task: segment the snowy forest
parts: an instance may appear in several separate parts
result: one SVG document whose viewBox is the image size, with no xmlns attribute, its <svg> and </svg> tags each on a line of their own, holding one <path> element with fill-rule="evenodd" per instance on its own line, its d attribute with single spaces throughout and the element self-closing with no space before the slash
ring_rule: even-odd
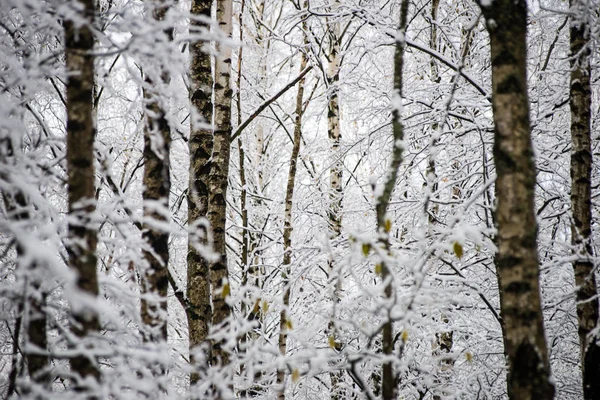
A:
<svg viewBox="0 0 600 400">
<path fill-rule="evenodd" d="M 599 240 L 600 140 L 600 2 L 590 0 L 0 0 L 0 399 L 435 399 L 509 399 L 513 400 L 600 399 Z"/>
</svg>

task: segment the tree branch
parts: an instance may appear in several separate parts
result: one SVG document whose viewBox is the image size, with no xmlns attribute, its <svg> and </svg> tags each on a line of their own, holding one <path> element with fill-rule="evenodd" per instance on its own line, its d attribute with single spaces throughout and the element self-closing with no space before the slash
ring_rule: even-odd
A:
<svg viewBox="0 0 600 400">
<path fill-rule="evenodd" d="M 233 134 L 231 138 L 231 143 L 241 134 L 243 130 L 271 104 L 275 101 L 291 88 L 295 86 L 313 67 L 308 65 L 295 79 L 289 83 L 271 98 L 267 100 L 261 105 L 243 122 L 239 125 Z"/>
<path fill-rule="evenodd" d="M 487 99 L 491 101 L 491 94 L 484 90 L 481 85 L 474 80 L 471 76 L 464 72 L 462 68 L 456 65 L 441 54 L 436 51 L 421 45 L 406 38 L 405 42 L 408 47 L 414 48 L 427 54 L 433 57 L 458 73 L 481 94 Z"/>
</svg>

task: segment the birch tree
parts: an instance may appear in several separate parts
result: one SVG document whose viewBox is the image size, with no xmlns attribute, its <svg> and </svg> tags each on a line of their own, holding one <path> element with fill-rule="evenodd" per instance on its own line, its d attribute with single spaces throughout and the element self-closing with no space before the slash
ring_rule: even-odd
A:
<svg viewBox="0 0 600 400">
<path fill-rule="evenodd" d="M 31 380 L 44 388 L 48 389 L 50 378 L 49 370 L 50 364 L 50 359 L 46 353 L 48 349 L 47 324 L 45 312 L 47 301 L 47 289 L 43 286 L 45 273 L 43 264 L 36 262 L 26 263 L 18 262 L 17 268 L 23 273 L 30 277 L 31 281 L 27 295 L 18 313 L 23 315 L 17 318 L 13 340 L 14 344 L 18 344 L 21 326 L 25 327 L 27 341 L 36 347 L 37 351 L 24 351 L 24 356 L 27 361 L 27 367 Z M 31 217 L 29 209 L 32 208 L 23 192 L 19 191 L 12 195 L 3 190 L 2 197 L 7 213 L 8 221 L 14 224 L 26 224 Z M 14 146 L 11 140 L 7 140 L 0 153 L 0 157 L 6 162 L 5 158 L 14 156 L 15 151 L 19 151 L 22 146 Z M 18 370 L 15 358 L 9 380 L 9 385 L 6 396 L 10 396 L 16 392 L 16 381 Z M 26 256 L 24 239 L 15 234 L 17 256 L 17 260 L 26 260 Z M 10 181 L 9 177 L 2 173 L 3 180 Z"/>
<path fill-rule="evenodd" d="M 94 12 L 85 12 L 90 3 L 55 0 L 0 0 L 0 397 L 25 398 L 268 398 L 309 399 L 550 398 L 549 357 L 558 399 L 594 398 L 595 365 L 586 364 L 594 342 L 595 318 L 593 217 L 595 192 L 592 132 L 598 110 L 592 105 L 598 30 L 589 4 L 567 4 L 552 0 L 540 6 L 504 0 L 483 3 L 487 29 L 476 2 L 340 1 L 220 1 L 219 21 L 211 17 L 212 1 L 99 1 Z M 86 187 L 78 201 L 68 200 L 75 181 Z M 167 297 L 163 278 L 159 291 L 153 267 L 174 287 Z M 97 276 L 96 289 L 82 278 Z M 571 121 L 573 137 L 565 135 Z"/>
<path fill-rule="evenodd" d="M 504 342 L 508 365 L 508 394 L 511 399 L 553 399 L 554 387 L 550 380 L 549 360 L 543 324 L 539 284 L 539 261 L 537 249 L 537 225 L 534 208 L 535 169 L 532 149 L 526 74 L 526 62 L 527 6 L 525 1 L 501 1 L 480 2 L 491 41 L 492 83 L 492 99 L 495 128 L 494 156 L 497 176 L 495 185 L 497 237 L 498 250 L 495 261 L 499 280 L 500 300 Z"/>
<path fill-rule="evenodd" d="M 285 195 L 285 209 L 283 239 L 284 255 L 281 275 L 283 288 L 283 307 L 280 313 L 279 326 L 279 336 L 278 340 L 279 350 L 282 356 L 285 357 L 287 350 L 287 331 L 292 329 L 292 323 L 289 317 L 289 312 L 291 292 L 291 283 L 289 278 L 291 274 L 292 254 L 293 250 L 292 245 L 293 217 L 292 212 L 293 206 L 294 192 L 298 160 L 302 137 L 302 125 L 304 90 L 304 77 L 302 77 L 298 83 L 298 87 L 296 100 L 293 142 L 293 146 L 290 158 L 290 162 Z M 286 369 L 279 369 L 277 372 L 277 382 L 279 393 L 278 399 L 283 400 L 286 398 L 285 393 L 285 383 Z M 300 50 L 300 73 L 304 72 L 307 66 L 307 58 L 303 49 Z M 302 25 L 304 33 L 308 28 L 305 20 Z M 307 38 L 305 32 L 304 36 L 304 48 L 307 44 Z M 306 8 L 307 4 L 305 1 L 304 5 Z"/>
<path fill-rule="evenodd" d="M 151 75 L 147 74 L 145 78 L 144 98 L 147 103 L 147 118 L 144 134 L 144 168 L 143 183 L 144 215 L 143 236 L 150 248 L 144 252 L 147 265 L 143 271 L 141 281 L 142 292 L 141 315 L 147 330 L 145 338 L 150 341 L 167 340 L 167 297 L 168 291 L 169 233 L 164 226 L 156 226 L 161 224 L 168 224 L 170 219 L 168 209 L 171 186 L 170 171 L 170 154 L 171 130 L 166 116 L 168 104 L 160 97 L 159 90 L 170 83 L 168 73 L 154 70 Z M 151 8 L 154 19 L 159 23 L 164 21 L 168 6 L 159 3 L 155 8 Z M 168 42 L 172 41 L 173 29 L 169 27 L 164 33 Z"/>
<path fill-rule="evenodd" d="M 208 209 L 210 160 L 212 153 L 213 133 L 211 128 L 213 111 L 212 96 L 213 81 L 211 67 L 211 57 L 204 41 L 195 41 L 190 46 L 191 63 L 190 68 L 190 100 L 192 107 L 192 114 L 197 116 L 190 128 L 189 148 L 190 164 L 188 196 L 188 227 L 189 231 L 187 264 L 187 295 L 192 308 L 188 313 L 189 347 L 194 361 L 194 350 L 207 340 L 211 315 L 209 262 L 200 252 L 198 248 L 199 244 L 207 244 L 208 228 L 202 225 L 202 219 L 206 217 Z M 191 30 L 210 29 L 199 18 L 209 19 L 211 14 L 212 0 L 193 0 L 191 7 Z M 194 384 L 199 378 L 194 373 L 191 379 Z"/>
<path fill-rule="evenodd" d="M 78 304 L 78 300 L 73 299 L 72 310 L 73 322 L 72 331 L 82 340 L 83 348 L 89 348 L 93 345 L 88 338 L 100 330 L 99 317 L 93 303 L 99 292 L 96 262 L 97 231 L 94 225 L 93 214 L 96 208 L 95 194 L 94 145 L 96 132 L 92 109 L 94 78 L 94 58 L 92 54 L 94 43 L 94 37 L 91 29 L 95 12 L 95 0 L 86 0 L 81 2 L 83 7 L 77 21 L 70 19 L 65 22 L 65 41 L 66 65 L 69 76 L 66 86 L 67 116 L 67 152 L 69 223 L 69 242 L 68 249 L 70 266 L 77 274 L 76 288 L 87 298 L 84 304 Z M 89 377 L 98 380 L 100 376 L 99 366 L 89 354 L 79 354 L 71 360 L 71 369 L 83 378 Z"/>
<path fill-rule="evenodd" d="M 327 111 L 328 135 L 332 165 L 329 172 L 330 179 L 329 196 L 330 205 L 328 210 L 331 233 L 331 240 L 334 245 L 340 240 L 342 229 L 343 173 L 344 162 L 340 149 L 340 143 L 342 139 L 339 104 L 341 57 L 341 43 L 342 37 L 340 23 L 333 17 L 328 21 L 327 26 L 329 41 L 329 51 L 327 55 L 328 64 L 327 69 Z M 339 295 L 341 280 L 335 273 L 335 259 L 331 259 L 328 276 L 332 293 L 333 308 L 339 300 Z M 340 398 L 339 382 L 343 378 L 339 372 L 331 372 L 330 376 L 331 384 L 331 399 L 336 400 Z M 334 351 L 339 352 L 341 346 L 336 336 L 335 320 L 329 322 L 328 342 Z M 339 7 L 339 2 L 335 1 L 332 10 L 333 15 L 337 11 L 334 7 Z M 332 258 L 336 253 L 332 252 Z"/>
<path fill-rule="evenodd" d="M 387 213 L 390 199 L 395 186 L 399 167 L 402 161 L 403 151 L 404 128 L 402 121 L 402 114 L 403 72 L 405 43 L 409 0 L 402 0 L 394 56 L 394 76 L 392 100 L 392 120 L 393 144 L 392 157 L 382 188 L 377 188 L 379 192 L 376 199 L 377 232 L 379 241 L 385 252 L 389 252 L 389 234 L 391 230 L 391 221 Z M 382 399 L 387 400 L 398 398 L 398 374 L 394 370 L 393 362 L 385 361 L 382 365 L 381 383 L 382 389 Z M 396 343 L 391 312 L 391 305 L 382 328 L 382 353 L 388 357 L 393 355 Z M 382 282 L 385 286 L 384 292 L 387 302 L 393 301 L 394 282 L 393 277 L 388 265 L 383 260 L 380 265 Z"/>
<path fill-rule="evenodd" d="M 230 285 L 228 279 L 228 272 L 226 242 L 226 227 L 227 195 L 229 172 L 230 149 L 232 132 L 231 117 L 232 98 L 233 92 L 230 86 L 232 49 L 229 44 L 217 42 L 216 46 L 217 54 L 215 62 L 214 107 L 214 130 L 212 156 L 209 178 L 209 188 L 207 216 L 213 235 L 213 248 L 220 258 L 210 266 L 210 280 L 212 299 L 212 327 L 218 327 L 224 324 L 231 313 L 230 307 L 226 301 L 230 291 Z M 232 0 L 217 0 L 216 7 L 216 16 L 219 27 L 226 37 L 231 37 L 232 31 Z M 227 350 L 222 347 L 223 343 L 222 339 L 212 340 L 211 357 L 213 365 L 224 365 L 228 363 L 229 357 Z"/>
<path fill-rule="evenodd" d="M 572 0 L 570 3 L 572 15 L 570 34 L 570 50 L 571 64 L 570 85 L 571 139 L 572 143 L 571 158 L 571 205 L 573 217 L 571 228 L 571 236 L 577 258 L 573 264 L 577 294 L 578 333 L 580 345 L 584 395 L 585 400 L 600 398 L 600 344 L 598 340 L 598 334 L 593 332 L 599 325 L 599 307 L 597 286 L 595 276 L 591 238 L 592 215 L 591 200 L 592 154 L 591 117 L 592 97 L 590 81 L 592 72 L 590 67 L 591 49 L 590 36 L 591 32 L 590 17 L 583 1 Z"/>
</svg>

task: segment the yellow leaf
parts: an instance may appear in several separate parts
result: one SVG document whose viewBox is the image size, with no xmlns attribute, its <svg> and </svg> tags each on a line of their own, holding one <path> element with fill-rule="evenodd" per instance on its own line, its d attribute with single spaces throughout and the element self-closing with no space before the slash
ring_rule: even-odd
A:
<svg viewBox="0 0 600 400">
<path fill-rule="evenodd" d="M 462 245 L 458 242 L 455 242 L 453 246 L 453 250 L 456 255 L 459 259 L 461 259 L 463 255 L 463 249 Z"/>
<path fill-rule="evenodd" d="M 295 383 L 299 380 L 300 376 L 300 372 L 296 369 L 295 368 L 292 372 L 292 381 Z"/>
<path fill-rule="evenodd" d="M 223 285 L 221 294 L 223 298 L 226 298 L 230 293 L 230 285 L 227 283 Z"/>
<path fill-rule="evenodd" d="M 371 249 L 371 245 L 368 243 L 363 243 L 362 246 L 362 252 L 364 256 L 368 256 Z"/>
<path fill-rule="evenodd" d="M 390 219 L 386 219 L 385 221 L 384 228 L 385 232 L 388 233 L 390 232 L 392 227 L 392 223 Z"/>
<path fill-rule="evenodd" d="M 286 319 L 285 324 L 285 326 L 287 330 L 291 330 L 293 329 L 293 325 L 291 321 L 292 320 Z"/>
<path fill-rule="evenodd" d="M 328 337 L 328 341 L 329 347 L 336 349 L 336 344 L 335 339 L 333 335 L 331 335 Z"/>
<path fill-rule="evenodd" d="M 408 331 L 404 330 L 401 335 L 401 338 L 403 342 L 406 342 L 408 339 L 408 335 L 409 337 Z"/>
<path fill-rule="evenodd" d="M 267 301 L 263 300 L 262 303 L 262 311 L 265 315 L 267 313 L 269 309 L 269 305 Z"/>
<path fill-rule="evenodd" d="M 465 355 L 467 362 L 471 363 L 473 360 L 473 356 L 471 352 L 466 352 Z"/>
<path fill-rule="evenodd" d="M 260 308 L 260 299 L 257 299 L 254 304 L 252 312 L 254 313 L 252 314 L 257 314 L 259 312 Z"/>
<path fill-rule="evenodd" d="M 375 274 L 380 276 L 381 275 L 383 274 L 383 265 L 381 264 L 376 264 L 375 267 Z"/>
</svg>

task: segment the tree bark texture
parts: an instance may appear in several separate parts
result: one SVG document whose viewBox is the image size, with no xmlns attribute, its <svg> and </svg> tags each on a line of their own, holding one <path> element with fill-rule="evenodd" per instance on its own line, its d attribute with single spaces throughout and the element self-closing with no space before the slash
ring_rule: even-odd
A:
<svg viewBox="0 0 600 400">
<path fill-rule="evenodd" d="M 389 253 L 389 224 L 386 220 L 389 203 L 396 181 L 399 167 L 403 158 L 403 148 L 404 128 L 402 122 L 402 117 L 400 107 L 394 106 L 392 110 L 392 123 L 393 141 L 392 158 L 386 175 L 386 179 L 383 183 L 383 189 L 376 200 L 376 211 L 379 240 L 385 251 Z M 407 23 L 408 0 L 402 0 L 398 29 L 399 37 L 396 41 L 396 45 L 394 57 L 394 72 L 393 103 L 402 101 L 403 72 L 406 27 Z M 386 361 L 382 367 L 381 381 L 382 399 L 389 400 L 398 398 L 398 380 L 391 361 Z M 382 334 L 382 353 L 386 356 L 391 356 L 394 351 L 394 339 L 393 324 L 388 313 L 387 320 L 384 324 Z M 391 302 L 393 294 L 393 283 L 389 267 L 382 261 L 381 268 L 382 281 L 387 282 L 384 291 L 385 297 Z"/>
<path fill-rule="evenodd" d="M 526 60 L 527 6 L 525 0 L 495 0 L 489 5 L 482 7 L 491 41 L 492 78 L 492 100 L 495 128 L 494 156 L 497 176 L 495 190 L 497 206 L 496 211 L 498 252 L 495 260 L 499 281 L 501 305 L 501 315 L 505 325 L 504 336 L 505 353 L 508 360 L 508 394 L 510 399 L 529 400 L 553 399 L 554 387 L 551 382 L 547 347 L 544 333 L 539 284 L 539 261 L 537 249 L 537 225 L 534 208 L 534 190 L 536 174 L 532 148 L 526 75 Z"/>
<path fill-rule="evenodd" d="M 584 396 L 585 400 L 600 399 L 600 347 L 591 332 L 597 326 L 599 317 L 597 289 L 592 258 L 593 254 L 591 239 L 591 183 L 592 161 L 591 130 L 591 94 L 590 79 L 591 75 L 590 60 L 591 53 L 589 41 L 590 29 L 589 22 L 580 20 L 586 18 L 584 4 L 577 0 L 570 0 L 572 18 L 570 32 L 571 67 L 570 86 L 571 136 L 572 143 L 571 162 L 571 171 L 572 241 L 578 258 L 573 264 L 577 289 L 577 302 L 578 332 L 580 341 Z"/>
<path fill-rule="evenodd" d="M 290 304 L 290 298 L 291 290 L 289 277 L 291 273 L 291 268 L 290 268 L 292 256 L 291 239 L 293 228 L 293 217 L 292 213 L 294 192 L 298 158 L 301 143 L 303 107 L 304 87 L 305 77 L 298 82 L 298 90 L 296 100 L 294 131 L 294 141 L 292 151 L 290 158 L 290 164 L 286 189 L 283 240 L 284 247 L 282 279 L 283 289 L 283 307 L 280 314 L 280 330 L 278 343 L 281 356 L 285 357 L 287 350 L 287 332 L 291 327 L 291 323 L 288 316 L 288 308 Z M 277 371 L 277 385 L 280 391 L 278 397 L 281 400 L 285 400 L 285 369 L 281 369 Z M 303 71 L 307 65 L 307 59 L 305 53 L 301 51 L 300 71 Z M 304 45 L 307 46 L 307 39 L 305 35 L 304 41 Z M 306 23 L 304 23 L 303 27 L 306 32 Z"/>
<path fill-rule="evenodd" d="M 210 298 L 209 263 L 196 248 L 197 245 L 206 245 L 208 233 L 204 226 L 200 225 L 202 220 L 207 214 L 208 209 L 210 160 L 213 146 L 213 134 L 212 129 L 205 127 L 197 127 L 192 124 L 190 131 L 189 147 L 190 157 L 190 177 L 188 197 L 188 224 L 190 231 L 188 245 L 187 295 L 192 307 L 188 313 L 189 345 L 190 350 L 204 343 L 208 338 L 210 320 L 212 312 Z M 213 105 L 212 96 L 213 79 L 211 68 L 211 57 L 207 49 L 203 50 L 204 42 L 196 41 L 190 45 L 190 80 L 191 84 L 190 99 L 191 105 L 202 119 L 205 124 L 212 124 Z M 210 18 L 212 4 L 212 0 L 192 0 L 191 15 Z M 204 26 L 200 22 L 192 19 L 191 23 L 194 30 Z M 192 373 L 191 378 L 192 383 L 198 382 L 198 376 Z M 194 231 L 203 228 L 203 231 L 198 234 Z"/>
<path fill-rule="evenodd" d="M 430 48 L 434 51 L 438 51 L 437 17 L 440 0 L 431 0 L 431 15 L 430 28 L 431 32 L 430 37 Z M 431 81 L 436 83 L 440 83 L 441 79 L 439 73 L 437 62 L 432 56 L 430 60 Z"/>
<path fill-rule="evenodd" d="M 341 233 L 342 222 L 343 178 L 343 159 L 340 149 L 340 143 L 342 138 L 340 122 L 339 89 L 341 62 L 340 52 L 341 42 L 341 35 L 340 22 L 329 19 L 327 23 L 328 27 L 329 47 L 327 76 L 328 96 L 328 134 L 332 164 L 330 171 L 330 184 L 328 217 L 331 231 L 331 238 L 335 244 Z M 335 273 L 333 257 L 329 263 L 329 282 L 333 288 L 332 302 L 334 311 L 340 296 L 339 280 Z M 341 398 L 339 383 L 343 379 L 340 371 L 332 371 L 330 375 L 331 387 L 331 400 L 337 400 Z M 334 351 L 338 352 L 342 349 L 336 330 L 335 322 L 332 318 L 328 325 L 328 339 Z M 333 6 L 339 8 L 339 1 L 335 1 Z M 333 8 L 330 12 L 334 13 L 338 10 Z"/>
<path fill-rule="evenodd" d="M 143 237 L 150 248 L 144 250 L 144 257 L 147 263 L 146 268 L 141 277 L 142 296 L 141 307 L 141 317 L 145 327 L 143 331 L 145 340 L 156 342 L 167 339 L 167 307 L 169 250 L 168 246 L 169 234 L 167 230 L 156 227 L 156 223 L 168 224 L 170 220 L 168 209 L 171 183 L 169 156 L 171 137 L 170 127 L 166 117 L 166 110 L 168 102 L 159 98 L 160 93 L 151 91 L 150 87 L 168 85 L 169 78 L 167 73 L 162 73 L 159 82 L 154 82 L 150 77 L 146 76 L 145 82 L 148 87 L 144 91 L 144 96 L 148 113 L 144 133 L 144 172 L 143 179 L 144 221 L 152 220 L 156 222 L 152 223 L 145 222 L 143 226 Z M 153 17 L 157 21 L 163 21 L 167 10 L 166 5 L 154 9 Z M 165 32 L 168 41 L 172 41 L 173 35 L 173 29 L 169 29 Z"/>
<path fill-rule="evenodd" d="M 339 237 L 341 230 L 341 224 L 342 190 L 343 162 L 340 152 L 340 143 L 342 138 L 340 126 L 339 91 L 340 63 L 340 48 L 341 34 L 339 22 L 328 22 L 330 46 L 328 60 L 327 80 L 328 88 L 328 136 L 330 144 L 330 152 L 333 159 L 333 164 L 330 170 L 330 198 L 329 219 L 334 237 Z"/>
<path fill-rule="evenodd" d="M 69 216 L 67 249 L 70 267 L 77 273 L 76 286 L 85 295 L 96 299 L 99 291 L 96 264 L 97 231 L 92 222 L 92 216 L 96 209 L 95 191 L 94 144 L 96 133 L 92 112 L 94 75 L 94 59 L 92 52 L 94 45 L 94 38 L 91 28 L 95 11 L 95 0 L 83 0 L 79 2 L 82 7 L 77 23 L 71 20 L 65 20 L 65 40 L 66 66 L 69 76 L 66 86 L 67 118 L 67 139 L 68 203 Z M 86 337 L 99 330 L 99 318 L 96 311 L 86 306 L 75 305 L 72 309 L 73 322 L 71 330 L 86 343 Z M 91 377 L 99 380 L 100 374 L 97 363 L 89 357 L 82 354 L 70 360 L 72 371 L 82 377 Z"/>
<path fill-rule="evenodd" d="M 212 317 L 212 325 L 217 326 L 224 323 L 231 313 L 230 306 L 225 302 L 229 290 L 226 245 L 226 204 L 230 155 L 230 140 L 232 132 L 231 118 L 232 92 L 230 85 L 232 48 L 217 41 L 216 48 L 218 54 L 215 61 L 215 85 L 214 130 L 212 160 L 209 176 L 209 200 L 207 216 L 213 233 L 214 245 L 214 251 L 219 255 L 219 259 L 210 265 L 210 280 L 213 310 Z M 217 19 L 220 28 L 225 35 L 230 37 L 232 33 L 232 0 L 217 0 Z M 229 355 L 222 347 L 222 343 L 218 341 L 212 341 L 212 353 L 211 357 L 213 365 L 223 365 L 228 363 Z"/>
</svg>

